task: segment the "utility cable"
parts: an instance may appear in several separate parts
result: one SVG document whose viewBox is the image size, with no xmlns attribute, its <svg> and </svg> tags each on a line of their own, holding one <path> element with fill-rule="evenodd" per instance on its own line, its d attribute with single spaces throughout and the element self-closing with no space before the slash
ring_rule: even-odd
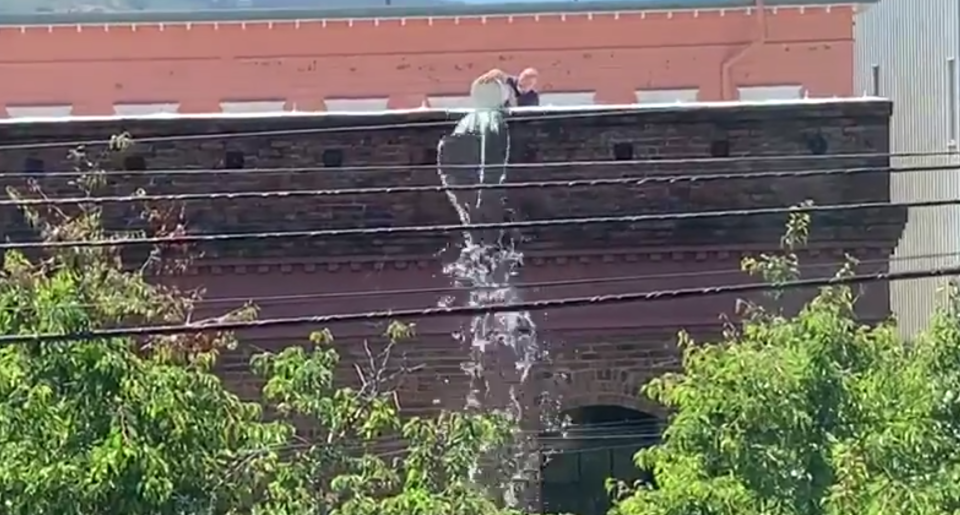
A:
<svg viewBox="0 0 960 515">
<path fill-rule="evenodd" d="M 258 305 L 295 304 L 326 300 L 347 300 L 367 298 L 384 298 L 430 294 L 440 295 L 483 290 L 483 286 L 470 287 L 466 286 L 443 286 L 438 287 L 352 291 L 348 292 L 326 292 L 238 297 L 240 296 L 200 298 L 195 305 L 206 306 L 225 304 L 241 305 L 247 303 Z M 508 286 L 520 290 L 525 290 L 577 286 L 594 286 L 606 284 L 623 284 L 636 282 L 659 281 L 667 279 L 701 278 L 744 273 L 740 268 L 724 268 L 720 269 L 602 277 L 592 278 L 568 279 L 516 283 Z M 871 265 L 885 265 L 889 263 L 931 259 L 960 257 L 960 252 L 945 252 L 907 256 L 892 256 L 888 258 L 857 260 L 858 266 Z M 840 263 L 812 263 L 802 266 L 808 270 L 835 269 Z M 95 307 L 96 304 L 81 304 L 71 303 L 56 305 L 52 307 Z M 1 309 L 7 312 L 19 309 L 11 306 Z"/>
<path fill-rule="evenodd" d="M 254 298 L 228 297 L 201 299 L 199 304 L 234 304 L 246 302 L 278 302 L 291 301 L 296 302 L 313 300 L 344 299 L 399 296 L 404 295 L 445 294 L 483 290 L 482 286 L 473 287 L 461 286 L 381 290 L 370 290 L 351 292 L 331 292 L 252 297 Z M 740 268 L 725 268 L 721 269 L 619 276 L 530 282 L 521 282 L 508 286 L 521 290 L 576 286 L 593 286 L 605 284 L 619 284 L 642 281 L 658 281 L 668 279 L 691 278 L 699 278 L 744 273 Z M 866 259 L 857 261 L 858 266 L 869 265 L 882 265 L 890 263 L 942 258 L 960 257 L 960 252 L 944 252 L 910 256 L 893 256 L 883 259 Z M 839 263 L 810 263 L 802 268 L 816 270 L 837 267 Z"/>
<path fill-rule="evenodd" d="M 646 433 L 639 433 L 623 437 L 635 441 L 615 444 L 595 445 L 567 448 L 539 448 L 530 452 L 541 453 L 548 461 L 540 465 L 542 470 L 549 465 L 552 460 L 562 456 L 576 456 L 611 451 L 628 451 L 632 454 L 642 448 L 648 447 L 662 438 L 662 431 L 652 430 Z M 401 436 L 393 440 L 377 440 L 360 444 L 352 444 L 344 448 L 346 452 L 354 451 L 367 453 L 381 459 L 394 457 L 399 458 L 409 451 L 409 445 Z M 315 442 L 292 442 L 281 446 L 262 449 L 245 449 L 238 452 L 242 454 L 254 454 L 264 452 L 294 452 L 329 445 L 325 443 Z M 561 443 L 574 444 L 585 440 L 575 437 L 565 438 L 541 437 L 534 438 L 533 443 L 540 444 L 557 444 Z M 383 450 L 370 452 L 370 447 L 389 446 L 403 446 L 397 449 Z M 485 459 L 478 460 L 483 463 Z"/>
<path fill-rule="evenodd" d="M 654 167 L 669 165 L 720 165 L 738 163 L 756 163 L 884 158 L 907 158 L 945 156 L 959 156 L 959 152 L 945 151 L 943 152 L 815 154 L 766 155 L 719 157 L 703 157 L 699 156 L 652 158 L 624 160 L 592 160 L 521 163 L 509 162 L 499 166 L 512 170 L 535 170 L 574 167 L 613 167 L 647 165 Z M 33 172 L 0 172 L 0 177 L 73 177 L 94 174 L 109 176 L 162 176 L 211 174 L 246 175 L 264 175 L 276 173 L 325 173 L 329 174 L 379 172 L 437 172 L 438 165 L 432 162 L 427 164 L 414 164 L 400 165 L 392 163 L 353 166 L 331 167 L 324 166 L 232 169 L 222 168 L 191 168 L 140 170 L 55 171 Z M 443 164 L 448 169 L 476 169 L 476 164 Z"/>
<path fill-rule="evenodd" d="M 233 304 L 245 302 L 301 301 L 306 300 L 345 299 L 430 294 L 443 294 L 481 290 L 485 287 L 449 286 L 443 287 L 361 291 L 351 292 L 331 292 L 253 297 L 255 298 L 227 297 L 201 299 L 200 304 Z M 657 281 L 666 279 L 689 278 L 697 278 L 744 273 L 740 268 L 725 268 L 721 269 L 619 276 L 530 282 L 522 282 L 508 286 L 519 290 L 576 286 L 592 286 L 604 284 L 620 284 L 641 281 Z M 880 265 L 897 262 L 956 257 L 960 256 L 960 252 L 944 252 L 910 256 L 894 256 L 884 259 L 869 259 L 856 261 L 858 265 Z M 812 263 L 804 265 L 805 269 L 837 268 L 838 263 Z"/>
<path fill-rule="evenodd" d="M 621 185 L 628 186 L 639 186 L 647 184 L 695 182 L 724 180 L 794 178 L 875 173 L 909 173 L 957 170 L 960 165 L 949 166 L 840 168 L 819 170 L 712 173 L 676 175 L 657 175 L 638 177 L 622 177 L 616 178 L 494 183 L 487 184 L 402 186 L 301 190 L 269 190 L 167 194 L 154 194 L 90 197 L 68 197 L 0 200 L 0 206 L 28 206 L 120 203 L 155 201 L 234 200 L 247 199 L 379 195 L 414 193 L 439 193 L 458 191 L 569 188 L 582 188 Z"/>
<path fill-rule="evenodd" d="M 677 289 L 648 292 L 566 298 L 479 306 L 442 307 L 280 318 L 246 321 L 218 322 L 103 329 L 72 333 L 45 333 L 9 335 L 0 335 L 0 344 L 29 343 L 88 340 L 121 337 L 140 337 L 218 331 L 229 331 L 311 325 L 325 326 L 338 323 L 431 318 L 455 316 L 473 316 L 514 312 L 539 312 L 550 309 L 562 309 L 579 307 L 600 306 L 733 294 L 743 294 L 775 290 L 859 284 L 881 281 L 897 281 L 960 275 L 960 266 L 929 270 L 902 272 L 885 272 L 874 274 L 861 274 L 820 279 L 801 279 L 772 284 L 767 282 L 697 288 Z"/>
<path fill-rule="evenodd" d="M 454 224 L 360 228 L 241 233 L 222 233 L 156 237 L 135 237 L 111 239 L 37 242 L 9 242 L 0 244 L 0 251 L 7 250 L 56 248 L 85 248 L 108 247 L 148 244 L 183 244 L 187 243 L 298 238 L 314 238 L 394 234 L 450 233 L 454 232 L 572 226 L 620 223 L 637 223 L 657 221 L 688 220 L 723 217 L 757 216 L 799 213 L 822 213 L 876 209 L 941 207 L 960 205 L 960 199 L 902 203 L 877 202 L 818 206 L 801 206 L 653 214 L 614 216 L 601 216 L 473 224 Z"/>
</svg>

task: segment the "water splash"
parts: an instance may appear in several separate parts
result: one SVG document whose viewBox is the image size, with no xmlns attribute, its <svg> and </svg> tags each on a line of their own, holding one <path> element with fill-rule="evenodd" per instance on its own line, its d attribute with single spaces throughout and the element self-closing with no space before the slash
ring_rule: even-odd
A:
<svg viewBox="0 0 960 515">
<path fill-rule="evenodd" d="M 472 411 L 486 410 L 504 412 L 520 427 L 527 421 L 526 407 L 536 404 L 523 394 L 533 367 L 545 356 L 538 343 L 536 325 L 529 312 L 476 315 L 458 335 L 470 348 L 470 360 L 462 366 L 471 380 L 465 408 Z M 438 146 L 438 172 L 443 185 L 496 184 L 506 181 L 510 139 L 503 111 L 498 109 L 475 109 L 460 120 L 452 134 L 442 139 Z M 513 303 L 521 301 L 518 290 L 511 284 L 524 258 L 510 234 L 501 229 L 464 231 L 458 258 L 443 269 L 458 287 L 468 292 L 464 304 L 476 307 L 493 304 Z M 463 225 L 503 222 L 506 216 L 505 190 L 447 190 L 447 195 Z M 523 486 L 539 468 L 539 456 L 531 447 L 529 433 L 518 432 L 510 478 L 500 486 L 505 504 L 516 507 L 523 503 Z"/>
</svg>

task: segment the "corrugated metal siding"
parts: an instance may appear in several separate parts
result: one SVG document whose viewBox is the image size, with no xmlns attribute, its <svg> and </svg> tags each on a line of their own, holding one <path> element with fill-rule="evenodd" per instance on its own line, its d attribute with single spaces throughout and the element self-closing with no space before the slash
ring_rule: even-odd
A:
<svg viewBox="0 0 960 515">
<path fill-rule="evenodd" d="M 956 111 L 957 101 L 956 61 L 960 47 L 960 3 L 956 0 L 881 0 L 878 4 L 860 7 L 855 19 L 855 88 L 865 94 L 874 94 L 875 78 L 879 78 L 879 95 L 893 100 L 894 108 L 891 131 L 891 148 L 893 153 L 943 153 L 956 149 L 958 115 Z M 909 270 L 956 264 L 958 257 L 943 254 L 960 253 L 960 209 L 954 207 L 911 209 L 906 228 L 891 264 L 892 270 Z M 923 328 L 940 297 L 938 292 L 944 280 L 931 279 L 891 283 L 891 305 L 905 334 L 910 335 Z M 960 172 L 946 171 L 895 174 L 891 179 L 891 198 L 895 202 L 960 198 Z M 892 161 L 896 167 L 957 164 L 956 156 L 895 157 Z"/>
</svg>

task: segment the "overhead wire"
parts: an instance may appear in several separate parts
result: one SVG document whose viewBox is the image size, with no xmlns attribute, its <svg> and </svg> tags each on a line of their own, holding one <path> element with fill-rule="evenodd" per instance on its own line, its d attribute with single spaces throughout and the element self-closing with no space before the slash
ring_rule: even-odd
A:
<svg viewBox="0 0 960 515">
<path fill-rule="evenodd" d="M 356 229 L 336 229 L 317 231 L 301 231 L 237 234 L 188 235 L 175 237 L 137 238 L 110 240 L 10 243 L 2 245 L 0 249 L 14 249 L 77 246 L 83 247 L 125 245 L 148 243 L 183 243 L 191 241 L 217 241 L 255 238 L 343 236 L 357 234 L 404 233 L 417 232 L 448 232 L 474 230 L 537 227 L 594 223 L 627 223 L 722 216 L 743 216 L 800 212 L 812 212 L 899 207 L 934 207 L 960 204 L 954 200 L 895 204 L 887 203 L 868 203 L 810 207 L 770 208 L 611 217 L 596 217 L 499 223 L 493 224 L 417 226 L 411 227 L 379 227 Z M 307 134 L 395 129 L 454 124 L 453 120 L 402 123 L 374 126 L 365 124 L 352 127 L 327 127 L 209 134 L 177 135 L 141 138 L 136 141 L 147 143 L 154 142 L 249 137 L 284 136 Z M 566 114 L 555 116 L 522 117 L 517 121 L 528 121 L 616 115 L 636 113 L 633 109 L 621 112 L 605 111 Z M 0 146 L 0 150 L 8 150 L 99 144 L 107 141 L 72 141 Z M 755 156 L 760 160 L 825 158 L 840 159 L 842 155 L 816 156 Z M 648 160 L 649 164 L 668 164 L 670 159 Z M 696 177 L 688 175 L 685 180 L 702 180 L 710 175 Z M 445 191 L 451 188 L 426 187 L 433 191 Z M 734 159 L 742 161 L 749 158 L 708 158 L 713 160 Z M 518 187 L 544 187 L 542 181 L 535 186 L 522 185 Z M 807 171 L 812 174 L 823 175 L 825 171 Z M 920 167 L 942 170 L 951 167 Z M 916 153 L 915 155 L 935 155 L 940 153 Z M 388 187 L 373 190 L 392 192 Z M 53 201 L 65 202 L 70 199 L 47 199 Z M 557 163 L 557 166 L 571 166 L 571 163 Z M 670 180 L 664 177 L 647 179 Z M 555 181 L 569 185 L 570 181 Z M 586 185 L 597 185 L 588 180 Z M 955 154 L 946 151 L 940 155 Z M 845 173 L 858 173 L 848 169 Z M 432 170 L 436 165 L 426 165 Z M 756 177 L 758 174 L 744 174 Z M 791 172 L 771 172 L 777 174 Z M 141 197 L 132 200 L 145 200 Z"/>
<path fill-rule="evenodd" d="M 938 166 L 842 168 L 817 170 L 741 172 L 730 173 L 671 174 L 592 179 L 555 180 L 455 185 L 430 185 L 321 189 L 231 191 L 215 192 L 162 194 L 140 194 L 117 196 L 104 196 L 1 199 L 0 206 L 29 206 L 120 203 L 152 201 L 228 200 L 309 197 L 380 195 L 408 193 L 442 193 L 454 191 L 507 190 L 520 189 L 581 188 L 621 185 L 627 186 L 664 183 L 673 184 L 677 183 L 745 179 L 751 180 L 863 174 L 874 173 L 915 173 L 954 170 L 959 169 L 960 165 Z"/>
<path fill-rule="evenodd" d="M 8 242 L 0 244 L 0 250 L 12 250 L 58 248 L 87 248 L 110 247 L 150 244 L 176 244 L 225 241 L 336 237 L 370 235 L 444 233 L 507 229 L 523 229 L 585 225 L 704 219 L 708 218 L 754 216 L 800 213 L 823 213 L 877 209 L 942 207 L 960 205 L 960 199 L 899 203 L 877 202 L 826 205 L 822 206 L 807 205 L 763 208 L 613 216 L 596 216 L 472 224 L 449 224 L 406 226 L 382 226 L 363 228 L 355 228 L 237 233 L 188 234 L 184 235 L 155 237 L 127 237 L 111 239 L 65 240 L 38 242 Z"/>
<path fill-rule="evenodd" d="M 897 281 L 960 275 L 960 265 L 930 270 L 847 275 L 838 277 L 790 280 L 774 284 L 766 282 L 617 294 L 582 297 L 569 297 L 556 299 L 476 306 L 461 306 L 379 311 L 241 321 L 221 321 L 198 324 L 182 324 L 98 329 L 74 333 L 48 333 L 0 335 L 0 344 L 87 340 L 121 337 L 141 337 L 217 331 L 231 331 L 289 326 L 328 325 L 339 323 L 418 319 L 457 316 L 469 316 L 516 312 L 537 312 L 545 310 L 648 302 L 730 294 L 742 294 L 775 290 L 859 284 L 880 281 Z"/>
<path fill-rule="evenodd" d="M 621 160 L 594 160 L 552 161 L 532 163 L 507 162 L 500 166 L 512 170 L 536 170 L 573 167 L 619 167 L 645 165 L 656 166 L 681 165 L 721 165 L 729 163 L 754 163 L 889 158 L 910 158 L 960 155 L 957 151 L 937 152 L 861 153 L 829 154 L 788 154 L 715 157 L 691 156 L 678 156 Z M 135 170 L 97 170 L 95 174 L 107 176 L 166 176 L 207 174 L 250 175 L 265 175 L 275 173 L 331 173 L 398 172 L 436 172 L 438 165 L 432 162 L 425 164 L 402 164 L 390 163 L 332 167 L 322 166 L 264 168 L 190 168 Z M 0 172 L 0 177 L 73 177 L 87 175 L 94 172 L 73 169 L 38 172 Z M 475 165 L 450 163 L 442 166 L 451 169 L 475 169 Z"/>
<path fill-rule="evenodd" d="M 440 286 L 436 287 L 366 290 L 339 292 L 322 292 L 291 294 L 218 297 L 202 298 L 197 300 L 196 305 L 201 306 L 253 303 L 257 305 L 294 304 L 327 300 L 343 300 L 421 295 L 431 294 L 440 295 L 483 290 L 483 286 L 472 287 L 464 286 Z M 630 275 L 524 282 L 513 283 L 509 287 L 524 290 L 579 286 L 595 286 L 607 284 L 621 284 L 669 279 L 698 278 L 736 274 L 742 273 L 742 269 L 730 267 L 705 270 Z M 945 258 L 960 257 L 960 252 L 944 252 L 906 256 L 893 256 L 881 259 L 865 259 L 856 261 L 858 266 L 883 265 L 890 263 Z M 804 265 L 806 270 L 835 269 L 840 263 L 812 263 Z M 75 307 L 94 307 L 96 304 L 55 304 L 54 307 L 68 306 Z M 10 311 L 18 308 L 7 306 L 0 311 Z"/>
<path fill-rule="evenodd" d="M 537 448 L 534 452 L 542 453 L 547 463 L 542 463 L 541 467 L 549 466 L 550 460 L 558 456 L 576 456 L 595 453 L 613 451 L 632 451 L 631 454 L 658 441 L 662 436 L 662 431 L 650 430 L 650 431 L 626 436 L 621 439 L 630 439 L 634 441 L 613 444 L 593 445 L 582 447 L 548 448 Z M 400 458 L 410 450 L 399 436 L 396 440 L 386 441 L 377 441 L 348 445 L 344 450 L 345 452 L 358 451 L 381 458 Z M 254 454 L 264 452 L 278 452 L 301 451 L 316 447 L 320 447 L 330 444 L 305 441 L 293 442 L 279 446 L 261 449 L 254 448 L 241 450 L 241 454 Z M 574 444 L 591 441 L 578 438 L 554 439 L 547 437 L 538 437 L 533 440 L 532 444 L 555 444 L 559 443 Z M 391 446 L 394 445 L 404 445 L 400 448 L 371 450 L 371 448 Z"/>
<path fill-rule="evenodd" d="M 774 288 L 797 288 L 936 277 L 960 274 L 960 267 L 935 270 L 870 274 L 837 278 L 796 280 L 774 285 L 764 283 L 560 299 L 491 306 L 436 308 L 273 319 L 245 322 L 214 323 L 201 326 L 186 325 L 107 329 L 75 334 L 0 335 L 0 343 L 14 343 L 103 338 L 121 336 L 139 336 L 310 324 L 322 324 L 361 320 L 434 317 L 564 308 L 580 306 L 674 299 L 693 296 L 762 291 Z M 377 188 L 243 192 L 86 198 L 28 199 L 21 201 L 0 201 L 0 205 L 69 204 L 83 202 L 130 202 L 134 201 L 214 199 L 381 194 L 464 190 L 596 186 L 657 182 L 675 182 L 734 179 L 792 177 L 885 172 L 893 173 L 947 170 L 955 166 L 900 167 L 737 173 L 562 181 L 546 181 L 453 187 L 429 186 L 404 186 Z M 592 223 L 626 223 L 709 217 L 903 207 L 934 207 L 960 204 L 955 200 L 895 204 L 878 203 L 702 212 L 616 217 L 597 217 L 490 224 L 376 228 L 278 233 L 191 235 L 174 238 L 149 238 L 44 244 L 6 244 L 0 249 L 60 246 L 111 246 L 121 244 L 156 243 L 280 237 L 290 237 L 413 232 L 447 232 L 483 229 L 536 227 Z M 339 127 L 184 135 L 141 138 L 136 141 L 147 143 L 154 142 L 280 136 L 454 125 L 455 120 L 373 126 Z M 152 175 L 210 173 L 287 173 L 299 171 L 349 172 L 349 167 L 336 168 L 148 171 Z M 669 164 L 669 160 L 550 163 L 511 166 L 519 168 L 533 168 L 651 164 L 656 165 Z M 103 144 L 107 141 L 73 141 L 0 146 L 0 151 Z M 659 437 L 659 430 L 629 434 L 580 436 L 575 440 L 586 440 Z M 577 449 L 571 452 L 592 452 L 637 446 L 623 445 Z M 624 281 L 622 277 L 569 281 L 565 284 L 592 284 L 598 281 Z M 365 167 L 371 171 L 422 169 L 415 166 Z M 842 155 L 796 156 L 800 159 L 822 158 L 843 159 Z M 618 113 L 606 111 L 587 114 L 609 116 L 636 113 L 631 110 Z M 517 119 L 522 122 L 557 118 L 545 116 Z M 957 152 L 913 154 L 916 156 L 953 155 Z M 560 280 L 549 284 L 517 286 L 538 287 L 560 285 Z M 683 275 L 688 276 L 731 271 L 707 271 Z M 727 158 L 710 158 L 699 162 L 716 162 Z M 423 170 L 436 170 L 436 165 L 423 165 Z M 52 172 L 41 175 L 54 177 L 62 172 Z M 774 156 L 759 156 L 761 160 L 773 160 Z M 62 175 L 77 175 L 81 172 L 67 172 Z M 128 171 L 116 175 L 136 175 Z M 0 176 L 14 176 L 19 174 L 4 173 Z M 559 118 L 578 118 L 565 115 Z"/>
</svg>

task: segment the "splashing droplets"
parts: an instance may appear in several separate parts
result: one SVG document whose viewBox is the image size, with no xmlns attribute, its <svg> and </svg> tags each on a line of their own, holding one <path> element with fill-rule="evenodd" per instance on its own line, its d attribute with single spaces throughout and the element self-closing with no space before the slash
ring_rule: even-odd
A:
<svg viewBox="0 0 960 515">
<path fill-rule="evenodd" d="M 536 325 L 528 312 L 478 314 L 452 335 L 469 347 L 470 360 L 461 367 L 469 379 L 470 387 L 465 402 L 465 409 L 473 411 L 489 410 L 508 414 L 517 424 L 521 424 L 525 414 L 521 391 L 541 353 L 537 342 Z M 444 267 L 444 273 L 452 279 L 454 284 L 467 292 L 462 302 L 471 307 L 516 303 L 522 299 L 510 280 L 516 276 L 523 257 L 512 239 L 502 230 L 471 230 L 468 225 L 501 222 L 504 216 L 505 200 L 501 190 L 482 189 L 473 191 L 447 190 L 447 197 L 465 228 L 456 260 Z M 510 139 L 503 113 L 500 109 L 478 109 L 464 116 L 451 135 L 442 139 L 438 146 L 438 171 L 443 186 L 504 183 Z M 521 502 L 517 484 L 522 484 L 533 460 L 539 459 L 524 446 L 519 444 L 514 462 L 518 463 L 501 489 L 506 505 L 517 507 Z M 448 306 L 457 300 L 452 297 L 441 299 L 441 305 Z M 503 359 L 513 360 L 513 366 L 502 366 Z M 488 90 L 484 93 L 490 98 L 495 94 Z"/>
</svg>

